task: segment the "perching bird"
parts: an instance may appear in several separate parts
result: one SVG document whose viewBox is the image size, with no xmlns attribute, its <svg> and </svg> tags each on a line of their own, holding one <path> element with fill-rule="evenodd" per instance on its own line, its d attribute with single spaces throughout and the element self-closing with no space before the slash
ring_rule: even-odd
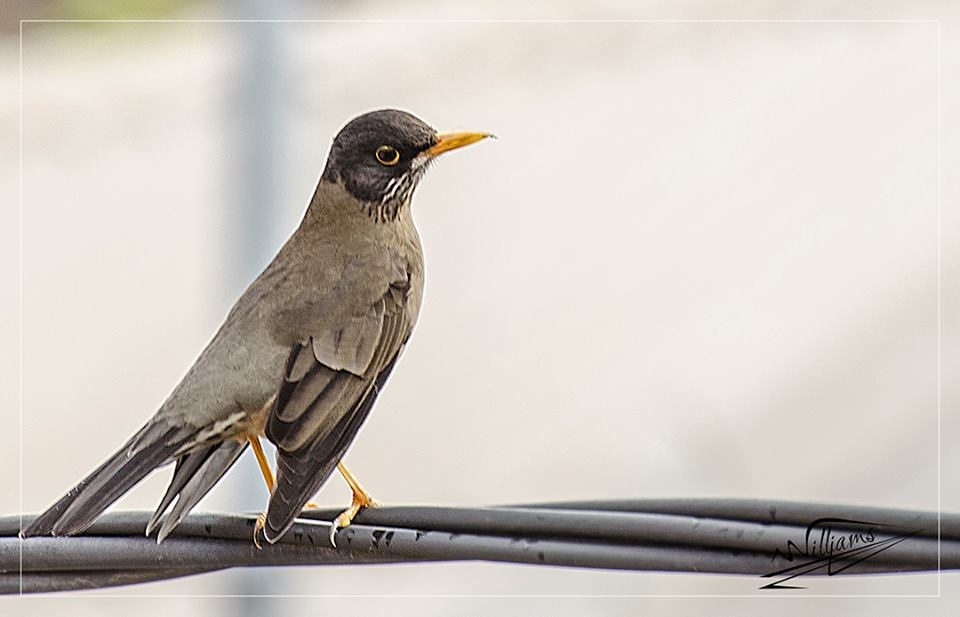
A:
<svg viewBox="0 0 960 617">
<path fill-rule="evenodd" d="M 271 493 L 268 509 L 257 525 L 270 543 L 277 541 L 338 465 L 353 492 L 353 503 L 332 526 L 347 526 L 359 509 L 374 503 L 340 461 L 367 416 L 411 334 L 419 312 L 423 287 L 423 257 L 410 206 L 411 197 L 435 156 L 491 136 L 487 133 L 469 132 L 439 133 L 410 113 L 388 109 L 366 113 L 348 122 L 333 141 L 325 168 L 301 224 L 262 273 L 239 298 L 217 333 L 154 416 L 117 452 L 21 532 L 23 537 L 46 535 L 65 536 L 83 532 L 105 509 L 156 468 L 176 461 L 173 478 L 146 530 L 148 535 L 159 525 L 158 542 L 163 540 L 251 444 Z M 275 479 L 258 440 L 263 433 L 277 448 L 277 473 Z"/>
</svg>

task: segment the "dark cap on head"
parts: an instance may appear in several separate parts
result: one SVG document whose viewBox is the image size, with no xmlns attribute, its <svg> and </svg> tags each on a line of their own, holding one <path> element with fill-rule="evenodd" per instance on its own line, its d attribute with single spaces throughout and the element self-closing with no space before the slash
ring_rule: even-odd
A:
<svg viewBox="0 0 960 617">
<path fill-rule="evenodd" d="M 368 213 L 379 221 L 396 220 L 403 206 L 408 202 L 431 161 L 438 155 L 493 136 L 488 133 L 463 131 L 440 133 L 412 114 L 395 109 L 383 109 L 364 114 L 350 121 L 336 136 L 330 151 L 321 182 L 341 182 L 352 196 L 363 203 Z"/>
<path fill-rule="evenodd" d="M 423 157 L 415 163 L 416 158 L 437 142 L 437 131 L 411 113 L 393 109 L 383 109 L 361 115 L 348 122 L 334 139 L 322 177 L 322 181 L 341 181 L 354 197 L 366 203 L 385 203 L 394 197 L 408 199 L 429 158 Z M 407 185 L 408 191 L 393 190 L 402 185 Z"/>
</svg>

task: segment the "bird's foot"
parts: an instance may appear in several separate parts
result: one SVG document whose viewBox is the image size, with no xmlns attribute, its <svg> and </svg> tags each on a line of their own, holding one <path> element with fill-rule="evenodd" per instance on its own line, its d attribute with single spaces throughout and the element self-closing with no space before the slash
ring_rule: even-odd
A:
<svg viewBox="0 0 960 617">
<path fill-rule="evenodd" d="M 262 549 L 259 539 L 260 531 L 261 533 L 265 526 L 267 513 L 265 512 L 260 514 L 257 518 L 254 528 L 253 535 L 253 541 L 257 549 Z"/>
<path fill-rule="evenodd" d="M 376 500 L 361 488 L 360 492 L 354 490 L 351 506 L 340 514 L 331 524 L 329 535 L 330 542 L 333 547 L 336 547 L 335 536 L 338 531 L 349 526 L 354 518 L 363 508 L 376 507 L 380 505 Z"/>
</svg>

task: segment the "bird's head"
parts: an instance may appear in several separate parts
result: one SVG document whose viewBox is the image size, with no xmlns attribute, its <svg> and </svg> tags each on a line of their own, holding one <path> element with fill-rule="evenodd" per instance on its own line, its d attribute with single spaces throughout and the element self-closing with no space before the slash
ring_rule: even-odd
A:
<svg viewBox="0 0 960 617">
<path fill-rule="evenodd" d="M 341 183 L 352 196 L 365 204 L 369 212 L 382 219 L 396 218 L 400 208 L 410 200 L 414 191 L 430 163 L 440 154 L 493 136 L 489 133 L 471 132 L 439 133 L 423 121 L 409 113 L 399 110 L 385 109 L 367 113 L 353 119 L 345 125 L 334 139 L 321 180 Z"/>
</svg>

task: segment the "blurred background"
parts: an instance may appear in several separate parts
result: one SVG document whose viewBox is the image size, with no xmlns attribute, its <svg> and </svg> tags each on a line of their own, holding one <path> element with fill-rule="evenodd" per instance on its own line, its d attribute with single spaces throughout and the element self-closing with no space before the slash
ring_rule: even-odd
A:
<svg viewBox="0 0 960 617">
<path fill-rule="evenodd" d="M 112 452 L 157 408 L 201 350 L 239 294 L 297 225 L 322 169 L 332 136 L 355 114 L 386 106 L 411 110 L 438 128 L 494 131 L 501 139 L 446 157 L 428 174 L 413 203 L 428 262 L 426 299 L 414 340 L 346 460 L 375 497 L 389 504 L 475 505 L 600 498 L 729 496 L 960 511 L 958 424 L 960 221 L 956 206 L 958 7 L 946 2 L 847 2 L 841 15 L 827 3 L 602 3 L 598 5 L 493 2 L 478 10 L 426 0 L 301 2 L 63 2 L 7 2 L 0 13 L 2 169 L 0 328 L 6 444 L 1 450 L 0 513 L 40 512 Z M 401 615 L 520 614 L 588 615 L 633 609 L 645 602 L 666 614 L 698 614 L 718 604 L 744 615 L 784 609 L 775 597 L 758 600 L 753 578 L 610 572 L 466 563 L 460 564 L 281 569 L 222 573 L 163 583 L 32 601 L 29 614 L 116 615 L 313 615 L 369 609 Z M 811 580 L 806 594 L 937 594 L 937 575 Z M 197 509 L 262 511 L 268 496 L 249 454 Z M 938 18 L 931 22 L 517 22 L 543 18 L 591 18 Z M 170 475 L 166 468 L 129 493 L 115 508 L 153 510 Z M 24 19 L 178 19 L 186 23 L 25 23 L 22 27 L 22 108 L 17 96 L 19 20 Z M 943 100 L 942 289 L 938 284 L 938 87 Z M 831 601 L 847 613 L 902 614 L 901 604 L 840 597 Z M 945 574 L 942 599 L 922 614 L 954 614 L 960 603 L 956 574 Z M 347 505 L 350 491 L 334 477 L 316 498 L 323 506 Z M 231 19 L 348 19 L 338 23 L 219 23 Z M 18 127 L 22 109 L 22 207 L 18 214 Z M 221 597 L 245 594 L 314 595 L 310 600 Z M 22 407 L 17 397 L 18 337 L 22 337 Z M 942 351 L 942 423 L 938 423 L 938 350 Z"/>
</svg>

